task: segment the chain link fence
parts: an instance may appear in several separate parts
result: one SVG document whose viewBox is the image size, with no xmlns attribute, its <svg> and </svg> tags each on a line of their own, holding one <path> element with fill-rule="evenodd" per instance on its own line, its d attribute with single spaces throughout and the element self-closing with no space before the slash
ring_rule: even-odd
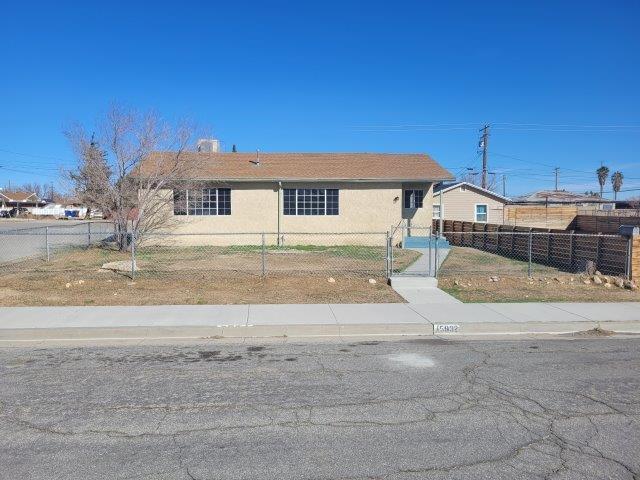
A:
<svg viewBox="0 0 640 480">
<path fill-rule="evenodd" d="M 521 276 L 575 274 L 593 274 L 596 270 L 606 275 L 628 277 L 630 273 L 631 247 L 630 239 L 619 235 L 587 234 L 549 232 L 515 232 L 481 231 L 445 232 L 442 233 L 449 245 L 446 258 L 439 267 L 439 275 L 446 276 L 460 274 L 494 276 Z"/>
<path fill-rule="evenodd" d="M 86 274 L 100 274 L 106 271 L 114 271 L 131 277 L 196 275 L 220 277 L 235 275 L 265 276 L 274 274 L 309 275 L 388 276 L 390 265 L 389 232 L 351 232 L 219 233 L 148 233 L 141 238 L 136 238 L 129 232 L 127 242 L 117 242 L 112 224 L 92 222 L 65 226 L 46 226 L 0 231 L 0 265 L 2 273 L 31 272 L 43 275 L 56 272 L 76 272 Z M 419 257 L 418 253 L 407 250 L 400 250 L 395 253 L 396 266 L 408 266 Z M 118 243 L 130 245 L 126 251 L 118 250 Z"/>
<path fill-rule="evenodd" d="M 82 222 L 69 225 L 50 225 L 0 230 L 0 275 L 19 272 L 45 275 L 56 272 L 100 273 L 114 271 L 130 277 L 197 275 L 222 278 L 233 275 L 265 276 L 270 275 L 319 275 L 378 276 L 406 275 L 446 277 L 455 275 L 520 276 L 589 273 L 597 270 L 606 275 L 630 277 L 631 244 L 628 238 L 617 235 L 598 235 L 594 234 L 484 231 L 445 232 L 441 235 L 433 235 L 430 227 L 398 227 L 385 232 L 193 233 L 150 233 L 139 239 L 127 232 L 128 242 L 118 242 L 112 224 L 108 222 Z M 125 251 L 118 250 L 118 243 L 128 244 L 130 248 Z"/>
<path fill-rule="evenodd" d="M 79 222 L 71 224 L 49 224 L 41 226 L 29 226 L 14 228 L 3 228 L 0 224 L 0 264 L 4 272 L 33 268 L 45 261 L 47 261 L 70 252 L 77 251 L 103 244 L 114 239 L 114 231 L 113 224 L 109 222 Z"/>
</svg>

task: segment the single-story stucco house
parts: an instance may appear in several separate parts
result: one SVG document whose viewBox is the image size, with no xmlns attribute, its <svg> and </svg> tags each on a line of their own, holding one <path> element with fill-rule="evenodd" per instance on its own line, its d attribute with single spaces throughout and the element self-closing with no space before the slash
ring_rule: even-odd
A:
<svg viewBox="0 0 640 480">
<path fill-rule="evenodd" d="M 46 202 L 38 197 L 37 193 L 23 192 L 16 192 L 0 191 L 0 210 L 9 211 L 16 213 L 21 213 L 26 211 L 30 211 L 31 208 L 44 206 Z"/>
<path fill-rule="evenodd" d="M 508 198 L 497 193 L 467 182 L 455 182 L 457 183 L 441 184 L 436 186 L 434 190 L 433 209 L 433 219 L 440 219 L 440 204 L 442 201 L 442 219 L 499 224 L 503 224 L 505 205 L 509 202 Z"/>
<path fill-rule="evenodd" d="M 313 242 L 327 243 L 327 233 L 343 234 L 361 232 L 385 233 L 404 220 L 412 225 L 430 227 L 432 218 L 433 184 L 454 179 L 451 174 L 427 154 L 330 153 L 258 153 L 185 152 L 182 160 L 199 165 L 183 182 L 177 181 L 172 191 L 162 191 L 173 198 L 173 208 L 163 214 L 173 216 L 175 233 L 266 233 L 274 235 L 305 233 L 307 237 L 298 241 L 309 241 L 312 233 L 320 234 Z M 175 154 L 171 152 L 155 152 L 142 163 L 141 173 Z M 330 243 L 353 243 L 358 240 L 344 235 L 344 239 L 332 238 Z M 242 240 L 237 236 L 228 236 L 219 242 L 237 243 Z"/>
</svg>

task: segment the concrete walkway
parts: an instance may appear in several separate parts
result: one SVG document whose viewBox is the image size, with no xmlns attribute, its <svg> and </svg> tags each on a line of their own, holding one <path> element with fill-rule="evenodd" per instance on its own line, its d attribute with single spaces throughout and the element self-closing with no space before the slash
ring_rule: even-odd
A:
<svg viewBox="0 0 640 480">
<path fill-rule="evenodd" d="M 293 337 L 371 335 L 413 335 L 566 333 L 600 328 L 617 332 L 640 333 L 640 303 L 535 303 L 487 304 L 329 304 L 176 306 L 46 307 L 12 307 L 0 308 L 0 341 L 25 341 L 63 339 L 97 339 L 237 337 Z"/>
<path fill-rule="evenodd" d="M 435 248 L 411 248 L 409 249 L 420 253 L 421 255 L 416 261 L 405 269 L 401 274 L 393 275 L 390 279 L 390 286 L 409 303 L 414 304 L 423 304 L 462 303 L 456 298 L 437 288 L 436 269 L 436 261 L 439 268 L 449 253 L 449 248 L 441 248 L 437 250 L 437 256 Z"/>
<path fill-rule="evenodd" d="M 402 273 L 405 275 L 420 275 L 435 276 L 435 272 L 436 260 L 439 268 L 449 254 L 450 248 L 441 248 L 437 250 L 437 259 L 436 256 L 436 249 L 432 247 L 431 249 L 427 248 L 411 248 L 409 249 L 420 253 L 421 255 L 415 262 L 407 267 Z"/>
</svg>

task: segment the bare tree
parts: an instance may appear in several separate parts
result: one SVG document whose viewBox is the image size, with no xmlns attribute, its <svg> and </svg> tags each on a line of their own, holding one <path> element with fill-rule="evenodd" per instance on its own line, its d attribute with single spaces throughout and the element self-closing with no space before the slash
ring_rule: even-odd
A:
<svg viewBox="0 0 640 480">
<path fill-rule="evenodd" d="M 78 168 L 70 174 L 77 196 L 92 209 L 100 209 L 113 220 L 119 248 L 123 250 L 129 247 L 131 234 L 140 239 L 148 233 L 172 226 L 173 215 L 167 213 L 167 209 L 173 202 L 172 188 L 182 180 L 190 178 L 189 172 L 196 167 L 194 158 L 187 159 L 184 154 L 193 139 L 193 128 L 186 123 L 172 125 L 164 121 L 154 112 L 141 113 L 114 105 L 98 123 L 97 134 L 90 134 L 80 125 L 65 132 L 78 158 Z M 153 155 L 160 150 L 163 155 Z"/>
</svg>

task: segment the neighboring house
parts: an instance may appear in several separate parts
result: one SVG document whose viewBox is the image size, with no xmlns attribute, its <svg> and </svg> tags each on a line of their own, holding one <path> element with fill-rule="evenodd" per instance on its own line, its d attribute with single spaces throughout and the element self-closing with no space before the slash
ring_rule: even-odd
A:
<svg viewBox="0 0 640 480">
<path fill-rule="evenodd" d="M 562 190 L 541 190 L 522 196 L 511 199 L 514 205 L 561 205 L 565 206 L 570 205 L 583 209 L 606 210 L 610 210 L 615 208 L 615 201 L 610 200 L 594 195 L 588 195 L 575 193 Z"/>
<path fill-rule="evenodd" d="M 442 203 L 442 219 L 487 223 L 503 223 L 504 207 L 510 200 L 506 197 L 467 182 L 457 182 L 452 184 L 442 184 L 435 187 L 433 203 L 433 219 L 440 219 L 440 203 Z"/>
<path fill-rule="evenodd" d="M 165 213 L 174 217 L 174 231 L 180 233 L 231 233 L 256 232 L 277 233 L 279 242 L 281 233 L 328 233 L 373 232 L 383 234 L 404 220 L 414 226 L 430 226 L 432 215 L 432 184 L 453 179 L 452 175 L 426 154 L 318 153 L 260 153 L 258 157 L 253 153 L 187 152 L 184 159 L 198 165 L 197 170 L 184 183 L 190 186 L 175 185 L 173 191 L 161 192 L 173 196 L 173 209 Z M 140 169 L 143 175 L 171 156 L 171 152 L 157 152 L 147 158 Z M 337 235 L 329 239 L 334 243 L 351 243 L 359 241 L 357 236 Z M 242 237 L 210 238 L 210 242 L 240 242 Z M 313 237 L 307 235 L 290 241 L 305 243 Z M 328 241 L 329 237 L 320 235 L 313 241 Z M 185 241 L 198 239 L 184 236 Z"/>
<path fill-rule="evenodd" d="M 615 209 L 615 202 L 597 196 L 580 194 L 559 190 L 543 190 L 519 197 L 513 199 L 511 204 L 505 208 L 505 223 L 511 225 L 518 226 L 539 227 L 555 229 L 566 229 L 570 227 L 578 214 L 591 214 L 601 211 L 611 211 Z"/>
<path fill-rule="evenodd" d="M 38 197 L 35 193 L 21 192 L 14 192 L 0 191 L 0 210 L 19 211 L 29 211 L 31 208 L 44 206 L 46 202 Z"/>
</svg>

